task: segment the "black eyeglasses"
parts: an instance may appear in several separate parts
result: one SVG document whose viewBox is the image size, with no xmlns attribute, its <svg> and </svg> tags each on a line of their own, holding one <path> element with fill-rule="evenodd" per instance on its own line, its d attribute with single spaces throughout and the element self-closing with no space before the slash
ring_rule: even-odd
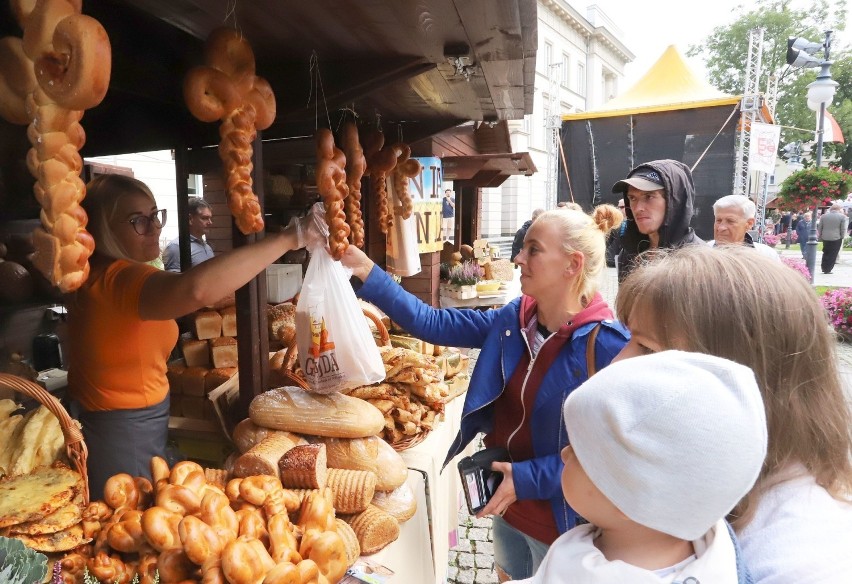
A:
<svg viewBox="0 0 852 584">
<path fill-rule="evenodd" d="M 146 235 L 150 232 L 152 224 L 156 229 L 160 229 L 166 224 L 167 212 L 166 208 L 154 212 L 148 216 L 142 215 L 134 217 L 128 221 L 133 227 L 135 231 L 138 235 Z"/>
</svg>

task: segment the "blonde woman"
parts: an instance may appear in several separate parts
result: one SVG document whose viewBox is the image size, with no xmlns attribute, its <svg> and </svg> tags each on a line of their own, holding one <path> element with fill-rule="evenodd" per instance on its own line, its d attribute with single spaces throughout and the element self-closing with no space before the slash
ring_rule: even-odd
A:
<svg viewBox="0 0 852 584">
<path fill-rule="evenodd" d="M 609 205 L 597 207 L 592 216 L 577 210 L 559 209 L 542 213 L 529 227 L 522 249 L 515 260 L 521 271 L 522 296 L 502 308 L 484 311 L 469 309 L 433 309 L 405 291 L 358 249 L 351 245 L 342 260 L 363 283 L 357 295 L 381 308 L 396 322 L 416 336 L 434 344 L 481 349 L 464 405 L 460 431 L 446 457 L 445 465 L 482 432 L 488 447 L 505 447 L 510 453 L 510 462 L 494 462 L 492 468 L 505 474 L 501 485 L 479 516 L 493 515 L 495 560 L 500 581 L 531 577 L 553 540 L 578 523 L 579 517 L 565 502 L 560 487 L 561 462 L 560 451 L 568 442 L 560 411 L 565 398 L 588 377 L 586 356 L 590 335 L 597 331 L 594 354 L 597 369 L 605 367 L 627 342 L 628 336 L 598 292 L 598 277 L 604 265 L 605 234 L 621 223 L 622 214 Z"/>
<path fill-rule="evenodd" d="M 716 248 L 692 246 L 671 253 L 637 269 L 621 285 L 617 299 L 618 316 L 629 328 L 633 337 L 618 359 L 670 349 L 706 353 L 739 362 L 753 369 L 764 400 L 768 429 L 768 454 L 755 487 L 742 499 L 729 518 L 740 538 L 746 562 L 756 584 L 830 583 L 852 582 L 852 433 L 852 417 L 841 386 L 835 353 L 835 343 L 825 313 L 810 285 L 784 265 L 740 246 Z"/>
<path fill-rule="evenodd" d="M 69 321 L 69 392 L 72 410 L 81 422 L 89 452 L 88 471 L 92 500 L 102 498 L 103 485 L 111 475 L 125 471 L 133 476 L 150 476 L 150 457 L 165 455 L 169 410 L 169 387 L 166 375 L 168 358 L 178 338 L 178 328 L 174 319 L 216 302 L 243 285 L 286 252 L 304 245 L 306 237 L 321 237 L 313 213 L 300 222 L 294 221 L 284 232 L 267 236 L 254 244 L 217 256 L 182 274 L 165 272 L 147 263 L 160 256 L 159 237 L 166 220 L 166 210 L 160 209 L 150 189 L 138 179 L 117 175 L 101 175 L 89 183 L 83 205 L 89 217 L 88 228 L 97 245 L 90 261 L 91 271 L 85 284 L 68 299 Z"/>
</svg>

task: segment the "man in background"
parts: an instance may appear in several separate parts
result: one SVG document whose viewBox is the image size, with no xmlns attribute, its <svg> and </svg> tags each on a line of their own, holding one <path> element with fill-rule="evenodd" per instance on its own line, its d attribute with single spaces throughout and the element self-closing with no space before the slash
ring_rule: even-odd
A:
<svg viewBox="0 0 852 584">
<path fill-rule="evenodd" d="M 444 240 L 449 240 L 454 233 L 455 228 L 454 221 L 455 198 L 452 195 L 452 189 L 445 189 L 444 196 L 442 203 L 442 236 Z"/>
<path fill-rule="evenodd" d="M 770 247 L 761 243 L 754 242 L 749 231 L 754 227 L 756 206 L 750 199 L 742 195 L 728 195 L 717 200 L 713 205 L 714 217 L 714 240 L 708 243 L 712 245 L 737 244 L 751 247 L 768 257 L 772 257 L 775 261 L 780 261 L 780 256 Z"/>
<path fill-rule="evenodd" d="M 819 220 L 817 228 L 818 232 L 818 240 L 823 242 L 823 252 L 821 262 L 821 269 L 824 274 L 831 274 L 834 267 L 844 239 L 847 233 L 848 223 L 848 218 L 843 211 L 843 206 L 839 203 L 835 203 L 831 207 L 829 212 L 822 215 Z"/>
<path fill-rule="evenodd" d="M 544 212 L 544 210 L 540 208 L 534 210 L 530 219 L 526 221 L 516 233 L 513 240 L 512 249 L 510 259 L 510 261 L 514 262 L 514 260 L 523 247 L 524 239 L 527 231 L 536 218 Z"/>
<path fill-rule="evenodd" d="M 212 206 L 201 197 L 190 197 L 188 202 L 191 261 L 191 266 L 195 266 L 213 257 L 214 253 L 212 247 L 205 241 L 213 221 Z M 175 272 L 181 272 L 180 258 L 179 237 L 168 243 L 163 254 L 163 261 L 165 270 Z"/>
<path fill-rule="evenodd" d="M 806 252 L 809 235 L 812 213 L 808 210 L 799 218 L 796 224 L 795 230 L 803 259 L 806 259 Z"/>
</svg>

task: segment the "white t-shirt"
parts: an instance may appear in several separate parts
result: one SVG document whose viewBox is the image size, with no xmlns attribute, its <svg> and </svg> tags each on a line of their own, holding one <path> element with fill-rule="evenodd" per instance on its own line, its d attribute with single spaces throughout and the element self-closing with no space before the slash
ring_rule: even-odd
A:
<svg viewBox="0 0 852 584">
<path fill-rule="evenodd" d="M 781 261 L 779 253 L 772 248 L 762 243 L 754 242 L 752 245 L 755 250 L 768 257 L 771 257 L 777 261 Z M 707 243 L 712 247 L 715 247 L 715 240 L 711 240 Z"/>
<path fill-rule="evenodd" d="M 759 501 L 754 518 L 738 535 L 745 561 L 756 584 L 829 584 L 852 583 L 852 504 L 844 503 L 831 497 L 828 492 L 817 484 L 812 476 L 806 474 L 771 487 Z"/>
</svg>

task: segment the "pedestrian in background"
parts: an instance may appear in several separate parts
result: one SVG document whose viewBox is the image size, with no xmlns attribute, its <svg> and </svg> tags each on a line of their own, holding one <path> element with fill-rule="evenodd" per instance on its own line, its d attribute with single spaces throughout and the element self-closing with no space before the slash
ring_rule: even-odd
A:
<svg viewBox="0 0 852 584">
<path fill-rule="evenodd" d="M 534 210 L 530 219 L 524 222 L 524 223 L 515 234 L 513 241 L 510 261 L 514 262 L 515 258 L 523 247 L 524 239 L 527 232 L 532 223 L 536 220 L 536 218 L 544 212 L 544 210 L 540 208 Z"/>
<path fill-rule="evenodd" d="M 844 239 L 847 233 L 849 220 L 843 211 L 842 204 L 836 203 L 831 207 L 829 212 L 822 215 L 819 220 L 817 228 L 818 232 L 818 239 L 823 242 L 823 250 L 821 262 L 821 269 L 824 274 L 831 274 L 834 267 Z"/>
<path fill-rule="evenodd" d="M 797 236 L 803 260 L 806 259 L 806 254 L 807 244 L 811 227 L 812 212 L 807 211 L 799 218 L 796 224 L 795 231 Z"/>
<path fill-rule="evenodd" d="M 455 198 L 452 194 L 452 189 L 445 189 L 444 196 L 442 202 L 442 236 L 445 241 L 450 239 L 455 230 L 455 224 L 454 220 L 455 214 Z"/>
<path fill-rule="evenodd" d="M 188 203 L 188 224 L 191 258 L 190 268 L 214 257 L 214 251 L 206 239 L 213 222 L 213 214 L 211 205 L 201 197 L 190 197 Z M 181 272 L 179 237 L 169 242 L 163 253 L 163 262 L 165 270 L 175 272 Z"/>
</svg>

